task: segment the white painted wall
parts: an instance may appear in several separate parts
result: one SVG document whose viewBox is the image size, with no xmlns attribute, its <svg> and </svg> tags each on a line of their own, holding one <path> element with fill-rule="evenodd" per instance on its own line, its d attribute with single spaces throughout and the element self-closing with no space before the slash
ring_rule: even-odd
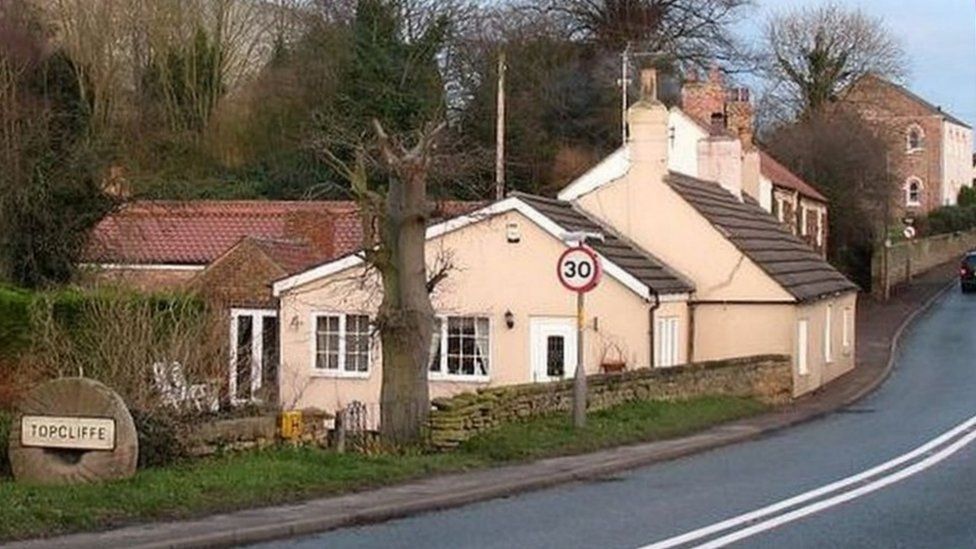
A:
<svg viewBox="0 0 976 549">
<path fill-rule="evenodd" d="M 973 130 L 945 120 L 942 126 L 943 143 L 942 150 L 943 193 L 942 204 L 956 205 L 959 190 L 964 186 L 971 186 L 973 174 L 972 160 L 973 138 Z"/>
<path fill-rule="evenodd" d="M 668 169 L 677 172 L 699 178 L 698 142 L 708 137 L 708 133 L 688 116 L 679 109 L 673 107 L 669 112 L 669 117 L 668 121 L 669 129 Z"/>
</svg>

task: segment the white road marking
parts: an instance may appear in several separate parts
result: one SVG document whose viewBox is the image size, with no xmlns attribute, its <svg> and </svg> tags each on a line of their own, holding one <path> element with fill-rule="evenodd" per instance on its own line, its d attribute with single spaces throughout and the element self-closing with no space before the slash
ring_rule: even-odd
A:
<svg viewBox="0 0 976 549">
<path fill-rule="evenodd" d="M 773 504 L 723 521 L 642 547 L 639 549 L 667 549 L 680 546 L 761 519 L 862 482 L 898 467 L 910 461 L 930 452 L 968 430 L 976 426 L 975 415 L 952 429 L 911 451 L 865 471 Z M 860 490 L 897 476 L 896 482 L 906 477 L 899 475 L 905 471 L 914 470 L 911 474 L 915 474 L 945 459 L 973 440 L 976 433 L 972 433 L 946 449 L 956 448 L 951 452 L 920 469 L 915 470 L 919 465 L 927 462 L 938 455 L 942 455 L 945 450 L 901 471 L 851 491 L 764 522 L 740 531 L 743 532 L 836 499 L 858 491 L 858 495 L 834 503 L 829 506 L 835 505 L 888 485 L 890 481 L 862 494 Z M 825 508 L 825 506 L 751 533 L 750 535 L 769 529 Z M 701 547 L 719 547 L 722 545 L 704 545 Z M 967 442 L 961 446 L 956 446 L 963 441 Z M 737 535 L 738 531 L 725 537 Z"/>
</svg>

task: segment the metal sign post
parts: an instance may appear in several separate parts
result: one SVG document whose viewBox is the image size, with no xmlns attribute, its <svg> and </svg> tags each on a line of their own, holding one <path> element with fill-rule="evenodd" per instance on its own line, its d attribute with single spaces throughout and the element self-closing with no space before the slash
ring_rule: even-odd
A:
<svg viewBox="0 0 976 549">
<path fill-rule="evenodd" d="M 595 252 L 583 244 L 587 236 L 602 239 L 602 235 L 593 235 L 569 235 L 578 243 L 576 247 L 567 249 L 561 256 L 557 264 L 557 275 L 563 286 L 577 294 L 577 363 L 574 375 L 573 406 L 573 425 L 578 428 L 585 426 L 586 413 L 587 382 L 584 362 L 585 294 L 595 288 L 599 283 L 602 271 L 599 259 Z"/>
</svg>

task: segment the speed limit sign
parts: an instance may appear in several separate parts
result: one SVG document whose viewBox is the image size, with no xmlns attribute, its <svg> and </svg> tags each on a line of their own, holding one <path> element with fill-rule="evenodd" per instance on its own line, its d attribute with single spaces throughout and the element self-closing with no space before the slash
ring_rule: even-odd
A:
<svg viewBox="0 0 976 549">
<path fill-rule="evenodd" d="M 567 249 L 560 257 L 557 266 L 558 277 L 563 286 L 572 291 L 580 293 L 584 293 L 593 289 L 598 285 L 602 272 L 598 257 L 591 249 L 582 246 Z"/>
</svg>

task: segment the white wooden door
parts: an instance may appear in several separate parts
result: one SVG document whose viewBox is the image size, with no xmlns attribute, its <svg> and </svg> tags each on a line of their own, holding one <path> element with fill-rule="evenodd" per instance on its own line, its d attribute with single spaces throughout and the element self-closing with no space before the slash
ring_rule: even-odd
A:
<svg viewBox="0 0 976 549">
<path fill-rule="evenodd" d="M 532 380 L 536 382 L 544 382 L 572 378 L 575 374 L 577 363 L 577 335 L 574 318 L 550 318 L 531 318 L 530 323 L 530 338 L 531 372 Z"/>
</svg>

